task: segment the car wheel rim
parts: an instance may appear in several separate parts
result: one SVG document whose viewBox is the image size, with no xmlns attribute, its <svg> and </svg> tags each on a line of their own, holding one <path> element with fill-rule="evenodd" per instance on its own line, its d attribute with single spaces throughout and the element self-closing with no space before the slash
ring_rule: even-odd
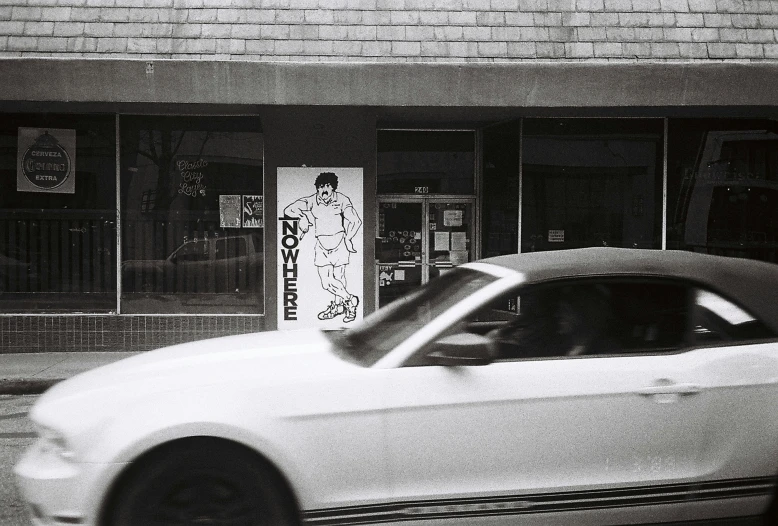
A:
<svg viewBox="0 0 778 526">
<path fill-rule="evenodd" d="M 233 482 L 211 475 L 195 475 L 179 481 L 170 486 L 169 490 L 160 495 L 154 510 L 150 510 L 151 520 L 154 524 L 175 526 L 186 525 L 242 526 L 256 523 L 258 511 L 250 498 Z"/>
</svg>

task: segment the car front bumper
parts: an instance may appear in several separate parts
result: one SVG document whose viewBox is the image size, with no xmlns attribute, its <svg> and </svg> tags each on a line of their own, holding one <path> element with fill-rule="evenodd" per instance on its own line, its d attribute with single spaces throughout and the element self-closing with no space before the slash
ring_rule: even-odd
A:
<svg viewBox="0 0 778 526">
<path fill-rule="evenodd" d="M 103 497 L 108 481 L 121 471 L 126 464 L 100 463 L 89 463 L 66 460 L 42 446 L 40 439 L 26 450 L 14 468 L 16 483 L 27 506 L 33 526 L 63 526 L 67 525 L 94 526 L 97 522 L 100 503 Z"/>
</svg>

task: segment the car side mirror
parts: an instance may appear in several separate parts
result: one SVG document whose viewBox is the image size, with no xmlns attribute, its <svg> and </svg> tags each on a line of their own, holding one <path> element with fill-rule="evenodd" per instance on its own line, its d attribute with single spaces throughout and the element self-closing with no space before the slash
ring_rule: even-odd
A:
<svg viewBox="0 0 778 526">
<path fill-rule="evenodd" d="M 431 351 L 427 356 L 426 362 L 432 365 L 455 366 L 489 365 L 494 359 L 494 344 L 492 340 L 480 335 L 469 333 L 459 333 L 439 339 L 432 344 Z"/>
</svg>

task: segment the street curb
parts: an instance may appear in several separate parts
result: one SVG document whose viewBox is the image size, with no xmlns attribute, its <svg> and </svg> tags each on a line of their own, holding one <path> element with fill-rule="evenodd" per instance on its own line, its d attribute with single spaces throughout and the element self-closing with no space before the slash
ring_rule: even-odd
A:
<svg viewBox="0 0 778 526">
<path fill-rule="evenodd" d="M 42 393 L 55 384 L 62 381 L 64 379 L 0 379 L 0 395 L 33 395 Z"/>
</svg>

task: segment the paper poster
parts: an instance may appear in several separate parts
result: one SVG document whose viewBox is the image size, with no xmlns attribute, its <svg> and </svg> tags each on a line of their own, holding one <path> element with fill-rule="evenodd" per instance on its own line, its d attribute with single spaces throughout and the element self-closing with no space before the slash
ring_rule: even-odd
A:
<svg viewBox="0 0 778 526">
<path fill-rule="evenodd" d="M 263 228 L 264 224 L 263 201 L 263 195 L 242 195 L 242 224 L 244 228 Z"/>
<path fill-rule="evenodd" d="M 363 316 L 363 239 L 362 224 L 364 216 L 362 168 L 336 168 L 282 167 L 277 170 L 277 218 L 278 329 L 322 328 L 331 329 L 346 327 Z"/>
<path fill-rule="evenodd" d="M 379 268 L 379 286 L 382 287 L 391 285 L 393 281 L 394 277 L 393 270 L 391 266 L 387 266 L 381 265 Z"/>
<path fill-rule="evenodd" d="M 467 232 L 451 232 L 451 251 L 458 251 L 467 250 Z"/>
<path fill-rule="evenodd" d="M 239 228 L 241 225 L 241 195 L 219 195 L 220 226 L 223 228 Z"/>
<path fill-rule="evenodd" d="M 452 250 L 449 255 L 450 262 L 455 266 L 463 264 L 468 262 L 468 251 L 464 250 Z"/>
<path fill-rule="evenodd" d="M 435 231 L 434 236 L 434 251 L 448 251 L 450 248 L 449 236 L 449 232 Z"/>
<path fill-rule="evenodd" d="M 18 128 L 17 151 L 17 191 L 22 192 L 55 193 L 75 194 L 76 152 L 76 131 L 69 129 L 31 128 Z"/>
<path fill-rule="evenodd" d="M 463 222 L 463 218 L 464 210 L 444 210 L 444 226 L 451 227 L 457 227 L 462 226 Z"/>
<path fill-rule="evenodd" d="M 564 237 L 565 230 L 548 230 L 548 242 L 564 242 Z"/>
</svg>

